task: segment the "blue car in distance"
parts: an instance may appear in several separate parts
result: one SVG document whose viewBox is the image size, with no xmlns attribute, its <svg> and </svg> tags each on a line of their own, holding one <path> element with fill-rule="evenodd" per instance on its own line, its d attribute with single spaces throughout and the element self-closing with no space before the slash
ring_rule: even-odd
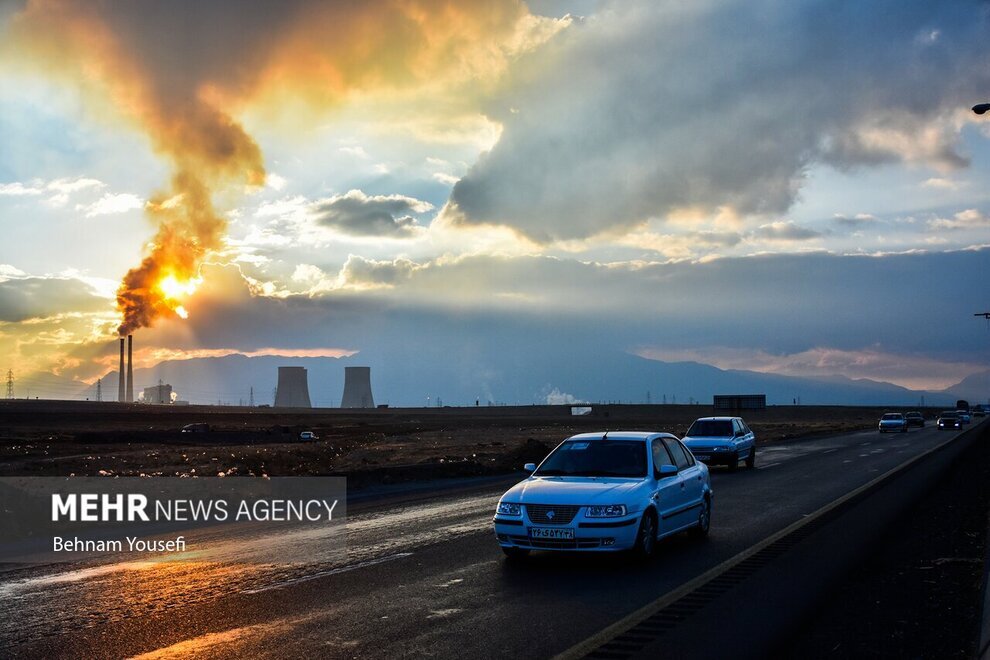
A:
<svg viewBox="0 0 990 660">
<path fill-rule="evenodd" d="M 741 417 L 707 417 L 698 419 L 692 424 L 682 441 L 691 451 L 697 460 L 708 465 L 725 465 L 731 470 L 735 470 L 743 459 L 748 468 L 754 468 L 756 458 L 755 435 Z"/>
</svg>

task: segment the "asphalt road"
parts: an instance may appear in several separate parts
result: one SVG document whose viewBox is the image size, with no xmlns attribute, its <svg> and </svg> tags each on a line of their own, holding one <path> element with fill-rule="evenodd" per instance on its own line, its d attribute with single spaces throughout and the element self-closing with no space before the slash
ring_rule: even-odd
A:
<svg viewBox="0 0 990 660">
<path fill-rule="evenodd" d="M 21 657 L 163 657 L 429 657 L 433 658 L 546 657 L 559 653 L 842 495 L 954 435 L 930 427 L 903 435 L 863 432 L 761 448 L 756 471 L 713 469 L 714 512 L 710 539 L 698 542 L 681 535 L 659 544 L 657 560 L 646 566 L 631 564 L 624 556 L 535 554 L 523 563 L 505 562 L 492 537 L 490 521 L 497 499 L 507 484 L 486 482 L 476 488 L 401 501 L 401 496 L 349 505 L 346 556 L 290 568 L 230 563 L 206 565 L 192 563 L 72 565 L 20 568 L 0 573 L 0 654 Z"/>
</svg>

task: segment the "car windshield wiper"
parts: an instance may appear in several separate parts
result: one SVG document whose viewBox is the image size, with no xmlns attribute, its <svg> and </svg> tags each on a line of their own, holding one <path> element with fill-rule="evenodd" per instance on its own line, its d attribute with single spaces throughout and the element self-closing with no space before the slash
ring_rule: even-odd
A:
<svg viewBox="0 0 990 660">
<path fill-rule="evenodd" d="M 564 470 L 556 469 L 544 469 L 536 473 L 536 476 L 570 476 L 573 474 Z"/>
<path fill-rule="evenodd" d="M 591 471 L 575 473 L 571 476 L 600 477 L 624 477 L 628 478 L 636 476 L 628 474 L 629 473 L 598 470 L 600 471 Z"/>
</svg>

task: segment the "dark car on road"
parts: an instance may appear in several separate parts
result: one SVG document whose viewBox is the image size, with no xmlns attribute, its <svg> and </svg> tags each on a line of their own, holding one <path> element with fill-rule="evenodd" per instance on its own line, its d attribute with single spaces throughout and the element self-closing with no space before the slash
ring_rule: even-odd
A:
<svg viewBox="0 0 990 660">
<path fill-rule="evenodd" d="M 755 435 L 741 417 L 708 417 L 698 419 L 692 424 L 682 441 L 690 450 L 698 461 L 711 465 L 724 464 L 731 470 L 735 470 L 740 461 L 744 460 L 747 468 L 754 468 L 756 458 Z"/>
<path fill-rule="evenodd" d="M 936 423 L 939 430 L 950 430 L 959 429 L 962 427 L 962 423 L 956 411 L 943 411 L 939 416 Z"/>
<path fill-rule="evenodd" d="M 205 433 L 210 431 L 210 425 L 207 423 L 193 423 L 182 426 L 181 433 Z"/>
<path fill-rule="evenodd" d="M 925 421 L 924 417 L 921 412 L 913 411 L 905 414 L 905 417 L 907 421 L 907 425 L 909 426 L 925 427 Z"/>
</svg>

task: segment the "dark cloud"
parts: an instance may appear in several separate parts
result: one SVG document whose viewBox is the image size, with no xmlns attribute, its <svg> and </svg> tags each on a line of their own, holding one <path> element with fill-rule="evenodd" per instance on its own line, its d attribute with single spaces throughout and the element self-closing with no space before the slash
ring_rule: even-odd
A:
<svg viewBox="0 0 990 660">
<path fill-rule="evenodd" d="M 809 166 L 823 162 L 844 169 L 906 160 L 947 169 L 967 164 L 955 150 L 958 134 L 957 113 L 971 103 L 973 90 L 990 88 L 990 71 L 982 57 L 988 32 L 987 4 L 976 0 L 940 4 L 924 0 L 843 1 L 824 3 L 811 0 L 733 0 L 716 3 L 664 3 L 631 0 L 612 4 L 608 10 L 564 31 L 541 50 L 520 60 L 510 80 L 495 95 L 486 112 L 504 127 L 499 142 L 454 186 L 448 210 L 453 221 L 510 225 L 538 241 L 583 237 L 688 207 L 712 213 L 726 205 L 743 214 L 782 214 L 793 204 Z"/>
<path fill-rule="evenodd" d="M 189 332 L 177 333 L 170 329 L 148 331 L 141 343 L 181 348 L 180 342 L 190 341 L 188 348 L 335 347 L 359 350 L 416 350 L 434 343 L 458 348 L 470 344 L 500 347 L 515 354 L 539 352 L 545 347 L 569 342 L 575 351 L 624 350 L 644 344 L 671 349 L 710 346 L 758 350 L 774 354 L 791 354 L 822 347 L 853 351 L 869 347 L 887 352 L 964 362 L 990 359 L 985 326 L 972 320 L 971 299 L 957 295 L 990 278 L 990 250 L 875 256 L 839 256 L 821 253 L 719 259 L 705 263 L 672 263 L 647 265 L 597 264 L 541 257 L 472 257 L 416 268 L 394 280 L 395 287 L 368 291 L 336 290 L 319 296 L 251 297 L 236 268 L 208 268 L 203 288 L 190 303 Z M 920 304 L 940 310 L 938 315 L 915 315 L 910 323 L 891 323 Z"/>
<path fill-rule="evenodd" d="M 314 203 L 311 208 L 314 219 L 320 225 L 333 228 L 350 235 L 361 236 L 409 237 L 420 227 L 410 213 L 424 213 L 434 208 L 429 203 L 410 197 L 399 195 L 387 195 L 369 196 L 359 190 L 352 190 L 344 195 L 340 195 Z"/>
<path fill-rule="evenodd" d="M 90 286 L 79 280 L 67 278 L 26 277 L 0 281 L 0 321 L 9 322 L 18 322 L 30 319 L 44 318 L 69 313 L 109 311 L 113 308 L 112 302 L 97 296 Z"/>
<path fill-rule="evenodd" d="M 869 214 L 858 214 L 854 216 L 849 216 L 840 214 L 833 217 L 833 221 L 837 224 L 849 228 L 858 228 L 877 223 L 878 219 L 874 216 Z"/>
</svg>

